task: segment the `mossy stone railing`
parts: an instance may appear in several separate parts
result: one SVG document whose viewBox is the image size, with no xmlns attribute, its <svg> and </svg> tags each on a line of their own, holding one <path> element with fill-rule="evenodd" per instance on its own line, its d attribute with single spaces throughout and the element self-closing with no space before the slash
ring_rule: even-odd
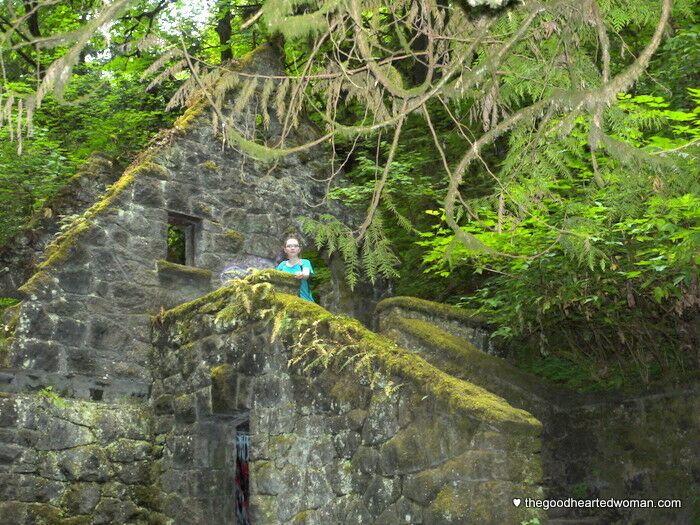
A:
<svg viewBox="0 0 700 525">
<path fill-rule="evenodd" d="M 270 293 L 255 299 L 258 303 L 249 306 L 250 311 L 275 311 L 274 318 L 285 322 L 275 323 L 279 338 L 297 340 L 298 336 L 294 331 L 295 327 L 308 327 L 312 325 L 318 331 L 316 337 L 322 338 L 325 348 L 337 347 L 344 350 L 342 362 L 330 360 L 331 364 L 339 370 L 351 371 L 353 367 L 345 367 L 350 356 L 360 354 L 369 357 L 380 372 L 396 378 L 397 383 L 410 383 L 425 394 L 445 403 L 451 410 L 494 428 L 516 433 L 539 434 L 541 427 L 540 422 L 528 412 L 513 407 L 500 397 L 478 386 L 454 377 L 435 367 L 421 357 L 399 346 L 395 342 L 364 327 L 357 320 L 340 315 L 334 315 L 320 306 L 297 297 L 298 283 L 291 275 L 274 270 L 263 270 L 197 299 L 167 311 L 156 320 L 165 327 L 175 322 L 192 321 L 199 316 L 221 313 L 229 305 L 242 303 L 240 294 L 259 283 L 270 283 L 276 293 Z M 237 326 L 244 324 L 246 320 L 236 319 Z"/>
<path fill-rule="evenodd" d="M 159 275 L 171 277 L 182 277 L 208 283 L 211 281 L 213 274 L 211 270 L 192 266 L 183 265 L 164 260 L 158 260 L 156 263 L 156 267 Z"/>
</svg>

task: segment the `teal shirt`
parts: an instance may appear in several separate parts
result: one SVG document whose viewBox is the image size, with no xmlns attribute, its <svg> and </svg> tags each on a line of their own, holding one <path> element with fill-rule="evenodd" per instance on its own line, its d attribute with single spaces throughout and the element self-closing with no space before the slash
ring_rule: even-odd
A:
<svg viewBox="0 0 700 525">
<path fill-rule="evenodd" d="M 309 277 L 315 274 L 309 260 L 302 258 L 298 264 L 291 266 L 287 265 L 287 261 L 283 261 L 278 265 L 277 270 L 293 274 L 298 272 L 305 268 L 309 269 Z M 315 302 L 311 293 L 309 283 L 307 279 L 300 279 L 300 286 L 299 297 L 311 302 Z"/>
</svg>

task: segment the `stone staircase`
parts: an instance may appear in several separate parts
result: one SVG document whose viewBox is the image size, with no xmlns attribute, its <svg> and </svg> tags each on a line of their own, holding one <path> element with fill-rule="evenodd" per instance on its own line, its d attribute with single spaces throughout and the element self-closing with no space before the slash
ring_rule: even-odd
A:
<svg viewBox="0 0 700 525">
<path fill-rule="evenodd" d="M 553 384 L 517 368 L 500 357 L 489 336 L 493 329 L 485 319 L 464 310 L 411 297 L 393 297 L 379 302 L 376 309 L 377 330 L 381 333 L 449 375 L 480 387 L 504 399 L 512 406 L 529 412 L 542 422 L 542 456 L 545 485 L 551 490 L 547 497 L 554 498 L 569 497 L 562 490 L 562 481 L 567 477 L 560 461 L 569 454 L 571 443 L 565 430 L 571 409 L 583 401 L 585 396 Z M 571 516 L 569 509 L 551 509 L 548 513 L 549 525 L 602 525 L 606 520 L 600 516 Z"/>
<path fill-rule="evenodd" d="M 522 371 L 504 360 L 494 355 L 497 351 L 489 340 L 489 327 L 486 321 L 463 310 L 411 297 L 394 297 L 380 302 L 377 307 L 379 332 L 426 359 L 430 363 L 453 376 L 481 387 L 505 399 L 512 406 L 526 410 L 540 419 L 547 419 L 559 412 L 565 411 L 569 405 L 577 400 L 577 393 L 550 384 L 535 376 Z"/>
</svg>

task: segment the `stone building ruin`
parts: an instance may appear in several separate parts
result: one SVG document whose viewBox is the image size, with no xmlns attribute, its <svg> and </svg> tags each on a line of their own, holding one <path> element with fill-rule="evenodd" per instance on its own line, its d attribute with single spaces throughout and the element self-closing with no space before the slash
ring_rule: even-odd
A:
<svg viewBox="0 0 700 525">
<path fill-rule="evenodd" d="M 117 179 L 102 163 L 103 195 L 82 209 L 70 226 L 46 246 L 39 263 L 34 255 L 48 243 L 48 233 L 18 240 L 0 258 L 8 269 L 0 277 L 1 295 L 23 299 L 3 313 L 4 339 L 0 372 L 0 524 L 411 524 L 454 524 L 603 523 L 610 514 L 563 514 L 513 504 L 522 498 L 563 497 L 577 486 L 585 496 L 633 497 L 650 493 L 687 498 L 684 509 L 657 513 L 651 520 L 639 512 L 619 516 L 642 523 L 689 523 L 698 505 L 690 498 L 700 481 L 696 437 L 700 424 L 697 386 L 626 400 L 575 395 L 531 377 L 489 353 L 488 322 L 447 306 L 409 298 L 384 299 L 371 314 L 371 298 L 347 294 L 335 263 L 322 307 L 295 298 L 296 281 L 273 270 L 285 233 L 298 230 L 297 216 L 323 212 L 306 206 L 323 192 L 314 180 L 326 170 L 323 151 L 287 156 L 271 168 L 219 144 L 203 102 L 194 105 Z M 313 330 L 316 343 L 370 358 L 379 379 L 371 380 L 358 368 L 333 364 L 308 371 L 288 363 L 299 349 L 289 326 Z M 258 71 L 274 70 L 276 58 L 263 47 L 248 66 Z M 222 274 L 250 268 L 262 270 L 222 287 Z M 354 319 L 374 316 L 380 333 L 372 332 Z"/>
</svg>

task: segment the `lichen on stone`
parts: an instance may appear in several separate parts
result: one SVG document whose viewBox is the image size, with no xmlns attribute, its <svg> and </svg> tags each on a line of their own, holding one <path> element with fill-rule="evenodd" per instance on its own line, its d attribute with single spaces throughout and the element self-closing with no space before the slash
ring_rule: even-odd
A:
<svg viewBox="0 0 700 525">
<path fill-rule="evenodd" d="M 43 261 L 38 265 L 36 273 L 18 289 L 23 293 L 30 294 L 42 283 L 46 284 L 46 273 L 48 269 L 65 260 L 81 235 L 92 227 L 96 218 L 114 205 L 119 197 L 131 186 L 139 175 L 155 172 L 161 174 L 167 171 L 163 167 L 153 162 L 151 153 L 128 168 L 117 182 L 109 187 L 102 198 L 71 223 L 67 230 L 60 235 L 45 249 Z"/>
<path fill-rule="evenodd" d="M 157 271 L 160 273 L 170 272 L 171 273 L 175 273 L 206 280 L 210 280 L 213 274 L 211 270 L 192 266 L 179 264 L 165 260 L 157 260 L 156 265 Z"/>
<path fill-rule="evenodd" d="M 449 320 L 454 320 L 469 325 L 488 325 L 488 320 L 484 317 L 471 310 L 459 308 L 445 304 L 407 296 L 398 296 L 381 300 L 376 307 L 377 314 L 396 308 L 415 311 L 430 316 L 440 317 Z"/>
</svg>

